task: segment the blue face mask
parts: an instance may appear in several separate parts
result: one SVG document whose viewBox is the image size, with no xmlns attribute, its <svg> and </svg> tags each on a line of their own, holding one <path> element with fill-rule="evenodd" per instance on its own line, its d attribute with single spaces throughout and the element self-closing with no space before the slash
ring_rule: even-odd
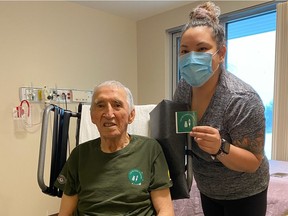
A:
<svg viewBox="0 0 288 216">
<path fill-rule="evenodd" d="M 182 78 L 189 84 L 193 87 L 199 87 L 206 83 L 211 77 L 213 75 L 212 64 L 212 57 L 219 51 L 217 51 L 212 55 L 211 53 L 199 52 L 195 52 L 193 51 L 179 57 L 179 65 L 181 78 Z"/>
</svg>

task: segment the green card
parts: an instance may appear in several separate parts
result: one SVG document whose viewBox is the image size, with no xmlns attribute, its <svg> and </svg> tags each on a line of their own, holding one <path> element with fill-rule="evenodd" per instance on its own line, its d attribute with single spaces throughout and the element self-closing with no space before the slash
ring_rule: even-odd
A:
<svg viewBox="0 0 288 216">
<path fill-rule="evenodd" d="M 176 120 L 176 133 L 187 133 L 191 132 L 192 128 L 197 125 L 197 113 L 194 111 L 178 111 L 180 112 L 175 112 Z"/>
</svg>

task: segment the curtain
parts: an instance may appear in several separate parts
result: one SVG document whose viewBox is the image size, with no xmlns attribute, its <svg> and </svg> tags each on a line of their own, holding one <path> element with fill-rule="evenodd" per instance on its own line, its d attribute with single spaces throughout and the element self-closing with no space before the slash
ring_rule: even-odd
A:
<svg viewBox="0 0 288 216">
<path fill-rule="evenodd" d="M 287 41 L 288 35 L 288 2 L 282 3 L 277 3 L 277 17 L 276 38 L 275 65 L 274 98 L 274 113 L 273 117 L 274 119 L 272 141 L 272 159 L 280 160 L 284 160 L 288 161 L 288 97 L 288 82 L 287 84 L 288 76 L 288 45 Z M 285 107 L 285 109 L 282 108 Z"/>
</svg>

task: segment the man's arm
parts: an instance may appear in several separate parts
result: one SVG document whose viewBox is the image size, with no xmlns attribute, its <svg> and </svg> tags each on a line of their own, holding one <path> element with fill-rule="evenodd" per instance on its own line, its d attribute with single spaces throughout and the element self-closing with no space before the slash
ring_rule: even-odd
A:
<svg viewBox="0 0 288 216">
<path fill-rule="evenodd" d="M 174 216 L 174 210 L 169 188 L 164 188 L 166 189 L 154 190 L 150 192 L 153 205 L 157 213 L 157 216 Z"/>
<path fill-rule="evenodd" d="M 73 216 L 73 214 L 77 206 L 78 199 L 78 195 L 69 196 L 64 194 L 63 195 L 61 200 L 60 211 L 58 215 L 59 216 Z"/>
</svg>

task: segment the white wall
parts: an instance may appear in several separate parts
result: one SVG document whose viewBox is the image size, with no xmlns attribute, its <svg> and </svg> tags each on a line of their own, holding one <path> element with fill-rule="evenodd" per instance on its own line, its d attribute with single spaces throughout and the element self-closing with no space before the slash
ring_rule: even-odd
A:
<svg viewBox="0 0 288 216">
<path fill-rule="evenodd" d="M 45 216 L 52 213 L 56 213 L 59 207 L 59 198 L 51 197 L 43 194 L 38 186 L 36 176 L 39 151 L 40 133 L 40 125 L 33 128 L 30 133 L 16 133 L 13 127 L 12 108 L 19 104 L 18 90 L 20 86 L 29 86 L 32 82 L 35 87 L 42 87 L 46 85 L 50 87 L 83 89 L 92 89 L 94 85 L 107 79 L 117 79 L 129 87 L 137 100 L 137 68 L 136 35 L 136 23 L 131 21 L 107 14 L 72 3 L 66 2 L 6 2 L 0 1 L 0 63 L 1 83 L 0 88 L 1 96 L 0 117 L 1 115 L 0 132 L 1 141 L 0 152 L 0 168 L 1 172 L 0 185 L 0 215 L 11 216 L 22 215 Z M 34 104 L 36 118 L 35 123 L 40 119 L 39 114 L 40 106 Z M 74 110 L 76 106 L 71 104 L 70 108 Z M 71 142 L 75 139 L 71 136 Z"/>
</svg>

